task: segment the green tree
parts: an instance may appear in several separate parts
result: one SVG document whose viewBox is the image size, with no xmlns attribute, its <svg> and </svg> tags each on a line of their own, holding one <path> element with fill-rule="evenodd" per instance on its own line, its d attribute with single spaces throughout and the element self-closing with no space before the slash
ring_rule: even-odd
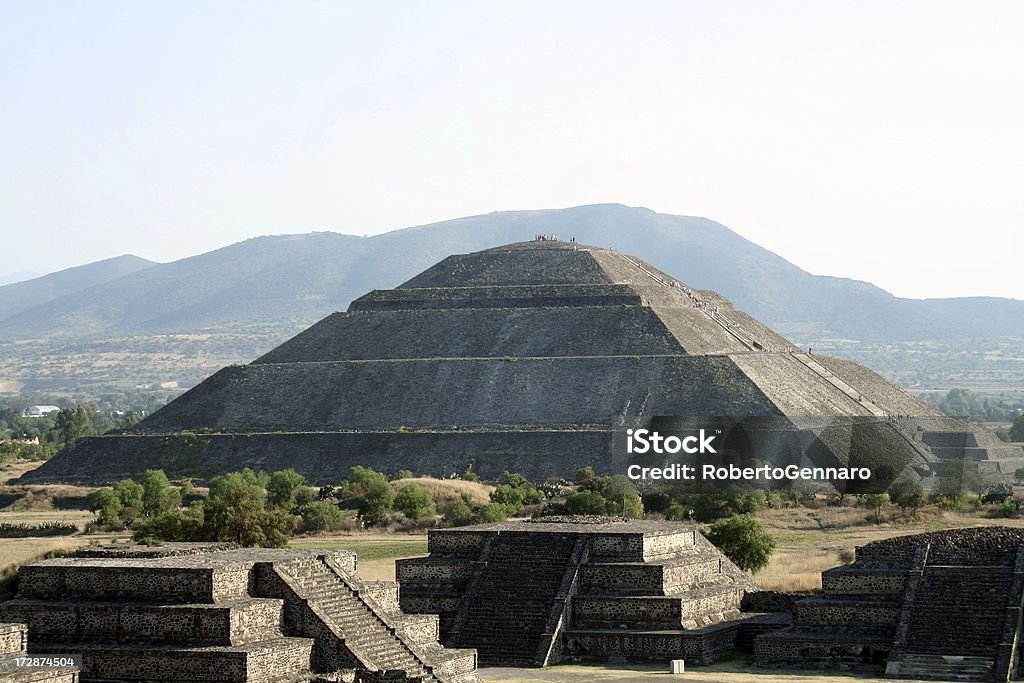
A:
<svg viewBox="0 0 1024 683">
<path fill-rule="evenodd" d="M 760 523 L 752 515 L 739 515 L 716 522 L 703 534 L 741 569 L 755 573 L 766 567 L 776 546 L 774 538 L 766 532 Z"/>
<path fill-rule="evenodd" d="M 1016 469 L 1014 473 L 1015 479 L 1018 484 L 1024 482 L 1024 467 Z"/>
<path fill-rule="evenodd" d="M 643 513 L 643 507 L 641 498 L 634 484 L 625 475 L 616 475 L 611 477 L 603 493 L 606 503 L 605 509 L 607 514 L 614 514 L 632 518 L 641 517 Z"/>
<path fill-rule="evenodd" d="M 467 526 L 474 523 L 476 519 L 471 498 L 468 494 L 462 494 L 460 498 L 450 503 L 444 512 L 442 519 L 442 524 L 449 527 Z"/>
<path fill-rule="evenodd" d="M 162 469 L 146 470 L 143 477 L 143 514 L 148 517 L 152 517 L 180 508 L 182 498 L 179 490 L 170 486 L 170 482 Z"/>
<path fill-rule="evenodd" d="M 506 506 L 493 502 L 485 505 L 478 509 L 475 516 L 478 523 L 492 523 L 505 521 L 511 513 Z"/>
<path fill-rule="evenodd" d="M 335 531 L 341 527 L 345 519 L 343 511 L 333 504 L 322 501 L 313 501 L 304 506 L 301 510 L 301 529 L 305 532 L 320 532 Z"/>
<path fill-rule="evenodd" d="M 133 540 L 140 543 L 149 544 L 165 541 L 195 541 L 204 540 L 204 503 L 197 502 L 185 509 L 178 508 L 167 510 L 151 517 L 144 518 L 134 527 Z"/>
<path fill-rule="evenodd" d="M 876 525 L 881 523 L 880 515 L 882 510 L 890 501 L 889 495 L 885 493 L 875 493 L 873 494 L 863 494 L 858 497 L 858 506 L 873 511 L 873 513 Z"/>
<path fill-rule="evenodd" d="M 122 507 L 120 514 L 122 519 L 127 527 L 136 519 L 144 515 L 144 486 L 130 479 L 124 479 L 114 483 L 113 490 L 119 497 Z"/>
<path fill-rule="evenodd" d="M 1016 442 L 1024 442 L 1024 413 L 1020 414 L 1013 421 L 1008 433 L 1011 441 Z"/>
<path fill-rule="evenodd" d="M 306 481 L 303 475 L 291 468 L 273 472 L 270 476 L 267 487 L 269 505 L 291 510 L 296 504 L 296 498 L 300 491 L 306 487 Z"/>
<path fill-rule="evenodd" d="M 504 505 L 517 512 L 523 507 L 526 497 L 526 493 L 524 489 L 514 487 L 508 484 L 503 483 L 498 485 L 490 495 L 490 501 Z"/>
<path fill-rule="evenodd" d="M 602 515 L 606 514 L 607 508 L 607 501 L 599 492 L 585 490 L 574 492 L 568 495 L 565 502 L 566 511 L 570 514 L 577 515 Z"/>
<path fill-rule="evenodd" d="M 111 488 L 104 488 L 91 492 L 87 497 L 91 510 L 97 514 L 97 522 L 101 525 L 109 527 L 118 526 L 124 526 L 121 517 L 122 505 L 121 500 L 117 493 Z"/>
<path fill-rule="evenodd" d="M 400 489 L 394 500 L 394 508 L 401 512 L 409 519 L 415 520 L 436 516 L 436 509 L 432 494 L 425 487 L 411 482 Z"/>
<path fill-rule="evenodd" d="M 294 529 L 295 519 L 290 513 L 278 507 L 267 507 L 267 488 L 270 479 L 263 473 L 256 473 L 247 468 L 239 471 L 211 479 L 209 494 L 204 504 L 203 534 L 208 540 L 231 541 L 243 546 L 283 547 Z"/>
<path fill-rule="evenodd" d="M 389 513 L 393 510 L 395 494 L 386 477 L 379 473 L 373 473 L 377 476 L 370 477 L 361 483 L 363 494 L 359 506 L 359 515 L 367 524 L 377 524 L 386 519 Z"/>
<path fill-rule="evenodd" d="M 92 425 L 88 409 L 81 404 L 74 407 L 62 408 L 56 415 L 53 428 L 51 432 L 54 441 L 62 448 L 70 446 L 78 439 L 92 433 Z"/>
<path fill-rule="evenodd" d="M 898 506 L 903 510 L 915 516 L 918 510 L 925 505 L 926 499 L 921 483 L 915 480 L 902 480 L 894 483 L 890 488 L 890 497 L 893 503 Z"/>
</svg>

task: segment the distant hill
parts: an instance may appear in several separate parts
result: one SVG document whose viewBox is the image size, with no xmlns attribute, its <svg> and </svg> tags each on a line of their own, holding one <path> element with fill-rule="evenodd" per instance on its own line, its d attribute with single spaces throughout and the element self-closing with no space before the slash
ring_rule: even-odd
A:
<svg viewBox="0 0 1024 683">
<path fill-rule="evenodd" d="M 0 322 L 23 311 L 27 311 L 100 284 L 112 281 L 129 274 L 157 265 L 156 263 L 133 255 L 124 255 L 70 268 L 46 275 L 0 287 Z"/>
<path fill-rule="evenodd" d="M 0 276 L 0 286 L 11 284 L 41 277 L 41 274 L 33 271 L 22 270 Z"/>
<path fill-rule="evenodd" d="M 922 303 L 928 308 L 944 315 L 967 321 L 981 329 L 991 330 L 995 336 L 1024 336 L 1024 301 L 1013 299 L 990 297 L 964 297 L 959 298 L 925 299 Z"/>
<path fill-rule="evenodd" d="M 255 238 L 201 255 L 161 265 L 132 257 L 120 257 L 0 288 L 0 340 L 103 336 L 220 330 L 240 323 L 282 325 L 297 332 L 304 324 L 346 307 L 351 300 L 369 290 L 396 286 L 446 256 L 528 239 L 541 232 L 634 254 L 692 286 L 719 291 L 741 309 L 796 338 L 835 338 L 890 341 L 1024 334 L 1023 302 L 1000 299 L 911 300 L 899 298 L 864 281 L 812 275 L 716 222 L 705 218 L 660 214 L 648 209 L 606 204 L 554 210 L 498 212 L 398 230 L 370 237 L 358 237 L 327 232 Z M 104 272 L 87 284 L 79 273 Z"/>
</svg>

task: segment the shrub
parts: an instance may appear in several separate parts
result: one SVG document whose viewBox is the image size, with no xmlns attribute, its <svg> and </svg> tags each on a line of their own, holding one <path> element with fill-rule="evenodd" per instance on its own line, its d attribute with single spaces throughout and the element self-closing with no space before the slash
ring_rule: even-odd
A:
<svg viewBox="0 0 1024 683">
<path fill-rule="evenodd" d="M 163 470 L 145 470 L 142 484 L 143 490 L 143 515 L 148 516 L 156 516 L 181 507 L 181 494 L 179 490 L 171 487 L 168 479 Z"/>
<path fill-rule="evenodd" d="M 423 518 L 436 516 L 436 509 L 432 494 L 420 484 L 410 483 L 401 488 L 394 500 L 394 508 L 401 512 L 408 518 L 414 521 Z"/>
<path fill-rule="evenodd" d="M 359 515 L 367 524 L 376 524 L 384 521 L 393 509 L 395 494 L 384 474 L 374 473 L 375 476 L 368 478 L 360 484 L 363 490 L 363 494 L 359 506 Z"/>
<path fill-rule="evenodd" d="M 121 518 L 122 506 L 121 498 L 113 489 L 106 488 L 93 491 L 87 496 L 91 510 L 97 514 L 97 522 L 100 526 L 123 528 L 124 525 Z"/>
<path fill-rule="evenodd" d="M 316 501 L 305 504 L 300 510 L 301 520 L 300 529 L 304 532 L 323 532 L 339 530 L 344 524 L 345 516 L 341 509 L 335 505 L 324 501 Z"/>
<path fill-rule="evenodd" d="M 717 521 L 703 534 L 732 561 L 743 570 L 755 573 L 765 568 L 768 564 L 776 544 L 774 538 L 766 532 L 760 523 L 752 515 L 737 515 L 730 518 Z"/>
<path fill-rule="evenodd" d="M 265 474 L 246 469 L 211 479 L 209 496 L 204 504 L 204 519 L 203 534 L 208 540 L 231 541 L 243 546 L 283 547 L 294 530 L 295 518 L 282 508 L 266 506 L 268 478 Z"/>
<path fill-rule="evenodd" d="M 137 542 L 149 545 L 153 545 L 163 541 L 197 541 L 205 539 L 204 528 L 204 503 L 196 503 L 186 509 L 178 508 L 166 511 L 155 516 L 142 519 L 135 525 L 132 538 Z"/>
<path fill-rule="evenodd" d="M 607 502 L 602 495 L 596 492 L 584 490 L 575 492 L 566 497 L 565 508 L 568 513 L 575 515 L 602 515 L 606 512 Z"/>
<path fill-rule="evenodd" d="M 506 506 L 492 502 L 480 508 L 475 515 L 477 523 L 491 523 L 505 521 L 512 512 Z"/>
<path fill-rule="evenodd" d="M 72 523 L 52 521 L 35 524 L 0 522 L 0 537 L 7 538 L 42 537 L 71 535 L 78 532 L 78 526 Z"/>
<path fill-rule="evenodd" d="M 305 477 L 292 468 L 276 471 L 271 474 L 267 486 L 267 501 L 269 505 L 279 507 L 290 510 L 297 505 L 296 498 L 302 490 L 307 488 Z"/>
<path fill-rule="evenodd" d="M 476 521 L 475 512 L 472 505 L 472 502 L 468 494 L 463 494 L 458 500 L 451 502 L 445 510 L 442 519 L 442 523 L 446 526 L 452 527 L 465 526 L 472 524 Z"/>
</svg>

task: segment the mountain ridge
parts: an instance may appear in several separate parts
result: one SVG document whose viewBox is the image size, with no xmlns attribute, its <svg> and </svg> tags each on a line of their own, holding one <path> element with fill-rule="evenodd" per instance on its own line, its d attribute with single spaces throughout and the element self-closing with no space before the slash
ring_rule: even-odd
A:
<svg viewBox="0 0 1024 683">
<path fill-rule="evenodd" d="M 0 341 L 56 337 L 93 338 L 100 336 L 214 330 L 246 320 L 255 323 L 306 323 L 345 308 L 351 300 L 370 290 L 393 287 L 449 254 L 471 252 L 547 234 L 635 254 L 663 271 L 677 273 L 689 286 L 721 292 L 737 306 L 776 327 L 812 331 L 816 336 L 882 341 L 1024 335 L 1024 302 L 994 297 L 913 300 L 898 297 L 870 283 L 849 278 L 813 275 L 710 218 L 657 213 L 647 208 L 607 203 L 568 208 L 502 211 L 413 226 L 365 237 L 327 231 L 256 237 L 162 265 L 143 260 L 128 271 L 46 298 L 37 294 L 44 281 L 68 270 L 0 288 Z M 18 287 L 36 293 L 36 299 L 8 305 Z M 118 257 L 77 267 L 82 270 L 106 262 L 139 257 Z"/>
</svg>

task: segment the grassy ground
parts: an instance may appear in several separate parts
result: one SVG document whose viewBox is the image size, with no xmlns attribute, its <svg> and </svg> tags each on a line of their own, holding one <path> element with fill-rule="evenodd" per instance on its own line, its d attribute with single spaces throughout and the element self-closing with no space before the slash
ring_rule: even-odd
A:
<svg viewBox="0 0 1024 683">
<path fill-rule="evenodd" d="M 926 511 L 921 513 L 918 519 L 908 519 L 895 511 L 883 516 L 883 523 L 875 525 L 868 511 L 854 508 L 823 508 L 819 510 L 791 509 L 763 511 L 757 516 L 777 541 L 777 548 L 768 567 L 754 577 L 765 590 L 799 591 L 819 589 L 821 585 L 820 571 L 842 564 L 839 554 L 876 540 L 949 528 L 1001 525 L 1024 528 L 1024 519 L 984 518 L 972 513 Z"/>
<path fill-rule="evenodd" d="M 400 535 L 366 534 L 362 533 L 348 536 L 325 536 L 294 539 L 288 546 L 295 548 L 303 548 L 333 550 L 350 550 L 358 554 L 358 571 L 363 580 L 378 581 L 395 581 L 395 559 L 427 555 L 427 535 Z"/>
</svg>

